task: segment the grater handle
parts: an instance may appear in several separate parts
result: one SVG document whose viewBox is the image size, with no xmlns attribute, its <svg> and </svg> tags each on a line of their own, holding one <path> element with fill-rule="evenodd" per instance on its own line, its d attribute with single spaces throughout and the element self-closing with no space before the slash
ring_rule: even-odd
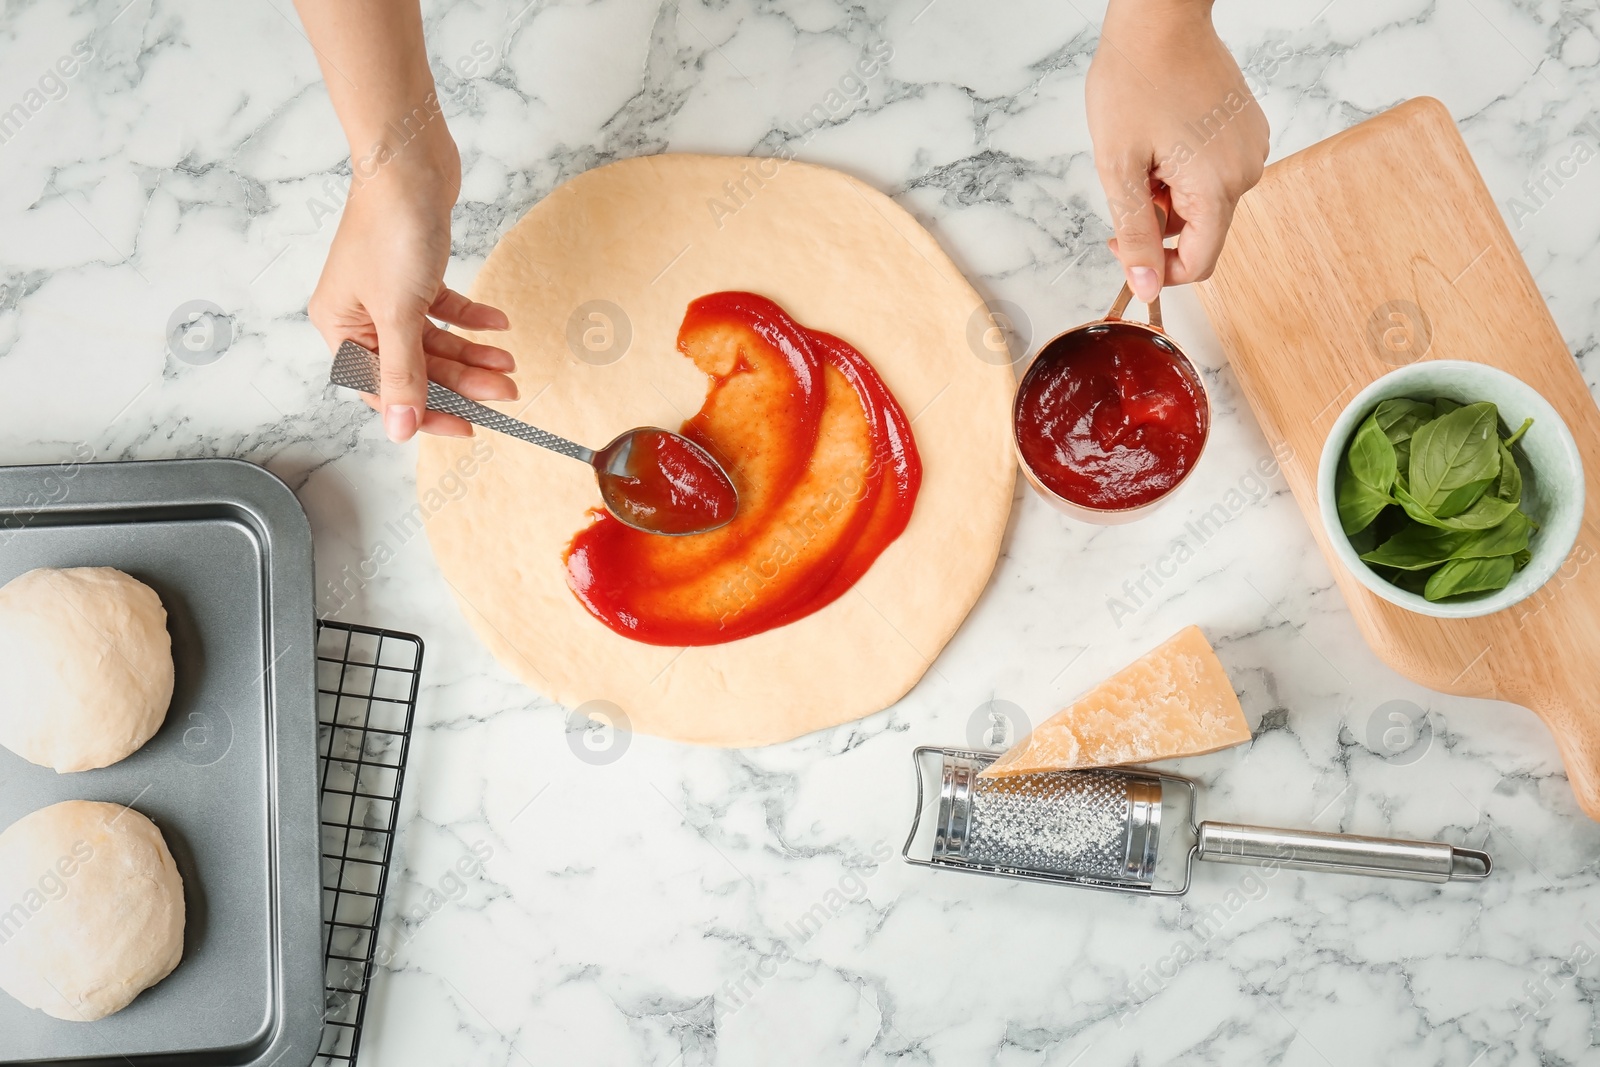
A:
<svg viewBox="0 0 1600 1067">
<path fill-rule="evenodd" d="M 1492 869 L 1492 858 L 1485 852 L 1438 843 L 1305 831 L 1286 830 L 1207 821 L 1198 824 L 1197 859 L 1217 862 L 1256 865 L 1271 864 L 1289 868 L 1439 882 L 1485 879 Z"/>
</svg>

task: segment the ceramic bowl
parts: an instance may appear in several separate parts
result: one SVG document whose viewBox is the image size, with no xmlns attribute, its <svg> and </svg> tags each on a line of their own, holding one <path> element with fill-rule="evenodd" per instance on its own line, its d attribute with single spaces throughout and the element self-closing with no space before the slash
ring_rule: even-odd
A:
<svg viewBox="0 0 1600 1067">
<path fill-rule="evenodd" d="M 1342 564 L 1361 584 L 1386 601 L 1423 615 L 1441 618 L 1472 618 L 1503 610 L 1532 595 L 1556 573 L 1573 548 L 1582 520 L 1586 492 L 1580 452 L 1563 420 L 1538 392 L 1509 373 L 1488 365 L 1467 361 L 1432 360 L 1405 365 L 1379 378 L 1358 393 L 1338 416 L 1322 448 L 1317 479 L 1319 510 L 1329 541 Z M 1391 584 L 1360 559 L 1341 527 L 1336 506 L 1335 473 L 1341 457 L 1357 427 L 1381 401 L 1401 396 L 1427 400 L 1441 396 L 1463 403 L 1489 401 L 1497 405 L 1502 422 L 1514 430 L 1529 416 L 1535 422 L 1516 447 L 1525 473 L 1523 509 L 1541 525 L 1529 542 L 1530 561 L 1503 590 L 1459 600 L 1433 602 Z"/>
</svg>

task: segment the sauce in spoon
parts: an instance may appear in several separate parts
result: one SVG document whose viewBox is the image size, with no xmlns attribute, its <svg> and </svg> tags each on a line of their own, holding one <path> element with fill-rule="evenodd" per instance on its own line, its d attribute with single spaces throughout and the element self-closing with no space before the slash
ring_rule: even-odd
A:
<svg viewBox="0 0 1600 1067">
<path fill-rule="evenodd" d="M 627 525 L 654 533 L 672 535 L 708 532 L 732 521 L 738 506 L 738 495 L 728 476 L 704 448 L 679 434 L 647 426 L 625 434 L 597 455 L 594 465 L 599 477 L 601 494 L 609 510 Z"/>
</svg>

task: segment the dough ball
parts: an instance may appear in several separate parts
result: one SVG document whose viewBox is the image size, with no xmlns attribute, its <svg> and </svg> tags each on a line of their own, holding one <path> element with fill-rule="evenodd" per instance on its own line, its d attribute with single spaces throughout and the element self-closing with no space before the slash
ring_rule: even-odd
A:
<svg viewBox="0 0 1600 1067">
<path fill-rule="evenodd" d="M 30 761 L 66 773 L 110 766 L 138 750 L 157 732 L 165 718 L 173 693 L 174 669 L 165 611 L 156 592 L 118 569 L 102 568 L 34 569 L 0 588 L 0 744 Z"/>
<path fill-rule="evenodd" d="M 0 988 L 28 1007 L 66 1021 L 94 1021 L 125 1008 L 137 995 L 170 974 L 182 957 L 185 914 L 182 880 L 159 829 L 135 809 L 102 802 L 68 801 L 34 811 L 0 833 L 0 942 Z"/>
</svg>

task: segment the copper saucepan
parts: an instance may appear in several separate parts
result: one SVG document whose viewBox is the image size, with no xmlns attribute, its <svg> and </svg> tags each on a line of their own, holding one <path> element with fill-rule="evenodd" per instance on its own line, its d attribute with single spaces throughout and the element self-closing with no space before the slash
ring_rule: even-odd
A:
<svg viewBox="0 0 1600 1067">
<path fill-rule="evenodd" d="M 1042 346 L 1019 383 L 1013 403 L 1013 445 L 1020 467 L 1035 491 L 1056 509 L 1087 522 L 1104 525 L 1127 523 L 1143 516 L 1162 504 L 1193 474 L 1208 442 L 1212 418 L 1210 397 L 1204 381 L 1192 361 L 1163 329 L 1159 295 L 1148 304 L 1148 324 L 1124 318 L 1123 314 L 1134 296 L 1125 282 L 1120 292 L 1105 316 L 1062 332 Z M 1136 506 L 1121 508 L 1096 508 L 1067 499 L 1045 485 L 1028 463 L 1021 446 L 1021 401 L 1029 384 L 1036 376 L 1048 373 L 1071 351 L 1074 341 L 1083 335 L 1106 331 L 1125 331 L 1139 335 L 1175 359 L 1178 366 L 1192 381 L 1200 401 L 1201 446 L 1192 463 L 1176 482 L 1155 499 Z"/>
</svg>

